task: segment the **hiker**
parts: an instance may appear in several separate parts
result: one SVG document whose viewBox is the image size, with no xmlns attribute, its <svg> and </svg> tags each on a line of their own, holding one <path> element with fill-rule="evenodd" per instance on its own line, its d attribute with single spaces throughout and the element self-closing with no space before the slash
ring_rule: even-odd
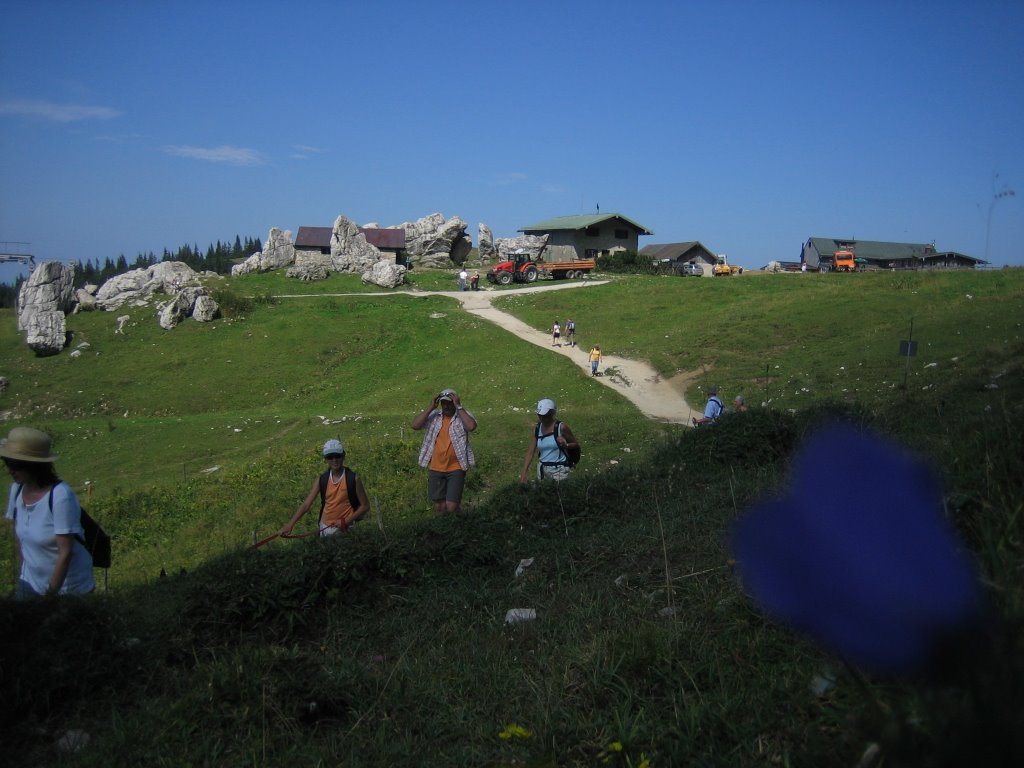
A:
<svg viewBox="0 0 1024 768">
<path fill-rule="evenodd" d="M 575 325 L 574 320 L 570 318 L 566 323 L 566 334 L 568 342 L 570 347 L 575 347 Z"/>
<path fill-rule="evenodd" d="M 568 450 L 579 445 L 567 423 L 556 421 L 556 402 L 551 399 L 542 399 L 537 403 L 536 412 L 539 420 L 532 430 L 530 441 L 520 476 L 520 483 L 527 483 L 527 473 L 535 455 L 538 455 L 537 480 L 561 481 L 568 478 L 571 472 L 569 461 Z"/>
<path fill-rule="evenodd" d="M 717 395 L 718 390 L 716 385 L 710 385 L 707 390 L 709 397 L 704 412 L 703 417 L 699 419 L 693 416 L 692 421 L 695 426 L 703 424 L 707 424 L 715 422 L 722 414 L 724 407 Z"/>
<path fill-rule="evenodd" d="M 467 290 L 467 282 L 468 274 L 465 269 L 460 269 L 458 276 L 459 291 L 463 292 Z"/>
<path fill-rule="evenodd" d="M 560 346 L 561 327 L 557 319 L 554 323 L 552 332 L 553 338 L 553 346 Z"/>
<path fill-rule="evenodd" d="M 73 490 L 57 476 L 53 463 L 59 457 L 51 452 L 52 440 L 47 433 L 31 428 L 19 427 L 11 430 L 7 438 L 0 442 L 0 455 L 13 480 L 5 517 L 12 521 L 21 561 L 21 567 L 15 590 L 15 599 L 26 600 L 38 597 L 74 593 L 91 593 L 95 588 L 92 557 L 83 544 L 85 531 L 82 525 L 80 504 Z"/>
<path fill-rule="evenodd" d="M 596 345 L 590 350 L 589 357 L 591 368 L 591 376 L 597 376 L 599 364 L 602 362 L 602 355 L 600 346 Z"/>
<path fill-rule="evenodd" d="M 738 394 L 734 399 L 733 403 L 733 407 L 736 412 L 745 412 L 749 409 L 745 403 L 744 395 Z"/>
<path fill-rule="evenodd" d="M 361 477 L 345 465 L 346 450 L 340 440 L 332 439 L 325 442 L 322 453 L 328 469 L 315 479 L 309 492 L 288 523 L 279 530 L 278 535 L 287 537 L 301 518 L 309 511 L 317 497 L 321 497 L 321 508 L 319 522 L 319 536 L 328 536 L 349 530 L 369 512 L 369 501 Z"/>
<path fill-rule="evenodd" d="M 474 270 L 470 279 L 471 291 L 479 291 L 479 285 L 480 275 L 478 270 Z"/>
<path fill-rule="evenodd" d="M 426 428 L 418 460 L 420 466 L 428 469 L 428 495 L 438 514 L 445 511 L 456 513 L 460 511 L 467 471 L 475 464 L 475 458 L 469 440 L 469 433 L 476 429 L 477 422 L 474 416 L 462 406 L 460 396 L 452 389 L 446 388 L 433 397 L 430 405 L 413 418 L 411 425 L 415 431 Z"/>
</svg>

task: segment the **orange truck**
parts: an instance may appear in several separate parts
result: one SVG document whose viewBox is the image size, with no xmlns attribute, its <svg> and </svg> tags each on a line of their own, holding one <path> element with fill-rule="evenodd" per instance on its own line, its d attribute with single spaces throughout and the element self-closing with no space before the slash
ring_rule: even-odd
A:
<svg viewBox="0 0 1024 768">
<path fill-rule="evenodd" d="M 834 253 L 833 260 L 833 270 L 840 271 L 852 272 L 857 270 L 855 255 L 852 250 L 839 250 Z"/>
</svg>

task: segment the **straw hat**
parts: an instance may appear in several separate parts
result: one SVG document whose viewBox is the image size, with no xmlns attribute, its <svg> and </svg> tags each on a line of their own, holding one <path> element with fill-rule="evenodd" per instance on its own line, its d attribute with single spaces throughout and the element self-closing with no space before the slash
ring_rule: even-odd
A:
<svg viewBox="0 0 1024 768">
<path fill-rule="evenodd" d="M 59 456 L 51 453 L 52 441 L 50 436 L 44 432 L 32 428 L 18 427 L 12 429 L 7 437 L 0 442 L 0 457 L 29 462 L 54 462 Z"/>
</svg>

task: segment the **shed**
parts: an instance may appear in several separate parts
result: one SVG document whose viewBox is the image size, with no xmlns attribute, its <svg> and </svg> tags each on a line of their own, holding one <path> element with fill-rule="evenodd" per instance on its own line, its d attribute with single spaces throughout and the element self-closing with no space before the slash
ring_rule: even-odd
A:
<svg viewBox="0 0 1024 768">
<path fill-rule="evenodd" d="M 401 228 L 390 228 L 360 227 L 359 231 L 371 245 L 373 245 L 396 261 L 400 261 L 400 253 L 405 247 L 405 230 Z M 297 251 L 311 251 L 326 255 L 330 254 L 332 227 L 322 227 L 300 226 L 294 244 Z"/>
<path fill-rule="evenodd" d="M 676 243 L 658 244 L 650 244 L 645 246 L 639 251 L 639 255 L 650 258 L 654 264 L 667 264 L 675 270 L 685 263 L 692 262 L 700 265 L 706 274 L 710 274 L 711 269 L 717 260 L 715 254 L 699 241 L 689 241 Z"/>
</svg>

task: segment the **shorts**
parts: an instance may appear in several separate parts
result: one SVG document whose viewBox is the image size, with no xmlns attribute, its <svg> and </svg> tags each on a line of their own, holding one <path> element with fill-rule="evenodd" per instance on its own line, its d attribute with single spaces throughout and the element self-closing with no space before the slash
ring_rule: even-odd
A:
<svg viewBox="0 0 1024 768">
<path fill-rule="evenodd" d="M 433 502 L 445 501 L 457 503 L 461 501 L 465 484 L 466 470 L 459 470 L 448 472 L 441 472 L 429 469 L 428 478 L 428 497 Z"/>
<path fill-rule="evenodd" d="M 570 467 L 566 465 L 544 465 L 538 462 L 537 473 L 538 480 L 547 480 L 559 482 L 569 478 L 571 471 Z"/>
</svg>

